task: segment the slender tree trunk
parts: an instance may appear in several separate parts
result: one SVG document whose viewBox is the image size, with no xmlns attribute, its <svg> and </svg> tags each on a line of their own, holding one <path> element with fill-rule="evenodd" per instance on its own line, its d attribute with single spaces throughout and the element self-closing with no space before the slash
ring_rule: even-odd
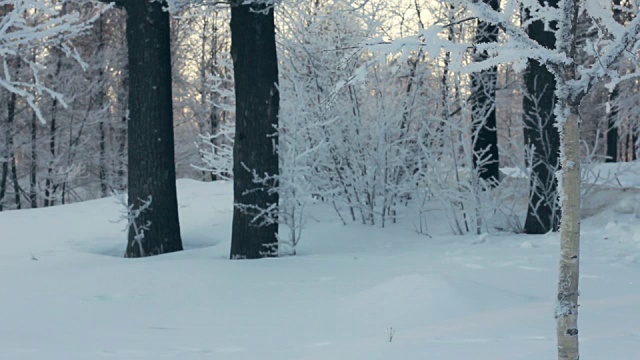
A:
<svg viewBox="0 0 640 360">
<path fill-rule="evenodd" d="M 53 174 L 54 167 L 56 154 L 56 132 L 57 128 L 56 123 L 56 116 L 57 102 L 54 98 L 52 108 L 52 118 L 50 122 L 49 146 L 49 150 L 51 158 L 49 162 L 47 173 L 47 177 L 45 181 L 45 192 L 44 205 L 45 207 L 54 205 L 54 198 L 53 198 L 55 191 L 53 188 L 54 187 Z"/>
<path fill-rule="evenodd" d="M 607 146 L 607 154 L 606 162 L 618 162 L 618 129 L 617 125 L 618 111 L 618 107 L 617 102 L 619 95 L 619 90 L 617 85 L 611 93 L 610 93 L 608 101 L 610 105 L 610 111 L 607 117 L 608 122 L 606 142 Z"/>
<path fill-rule="evenodd" d="M 22 207 L 21 203 L 20 190 L 17 173 L 16 154 L 16 150 L 14 140 L 15 127 L 14 124 L 15 116 L 15 112 L 17 97 L 15 93 L 12 93 L 9 100 L 7 108 L 7 122 L 9 126 L 9 131 L 8 135 L 7 142 L 8 149 L 10 153 L 11 165 L 11 173 L 12 181 L 14 189 L 14 193 L 15 205 L 17 209 L 21 209 Z"/>
<path fill-rule="evenodd" d="M 53 206 L 55 203 L 54 195 L 55 195 L 57 185 L 53 178 L 53 173 L 56 161 L 56 138 L 57 126 L 56 122 L 57 118 L 58 101 L 55 97 L 52 102 L 51 113 L 49 141 L 49 150 L 51 158 L 49 162 L 45 184 L 45 192 L 44 207 Z M 62 55 L 56 50 L 57 56 L 56 69 L 54 74 L 54 78 L 58 77 L 61 69 L 62 59 L 61 60 Z"/>
<path fill-rule="evenodd" d="M 7 121 L 5 124 L 5 140 L 4 149 L 3 153 L 0 153 L 0 160 L 2 164 L 0 176 L 0 211 L 4 210 L 3 209 L 3 202 L 6 192 L 7 188 L 7 184 L 9 169 L 9 151 L 10 153 L 9 144 L 9 137 L 11 137 L 11 132 L 12 130 Z"/>
<path fill-rule="evenodd" d="M 141 257 L 183 250 L 180 232 L 176 187 L 172 100 L 170 21 L 168 12 L 163 9 L 168 5 L 163 1 L 125 1 L 125 7 L 127 14 L 127 40 L 129 64 L 129 90 L 128 153 L 128 204 L 134 211 L 141 208 L 144 201 L 151 200 L 151 205 L 134 220 L 135 226 L 129 226 L 126 257 Z"/>
<path fill-rule="evenodd" d="M 14 193 L 14 198 L 16 209 L 20 209 L 22 208 L 20 192 L 20 188 L 18 180 L 17 171 L 17 167 L 15 155 L 15 145 L 12 143 L 11 145 L 14 149 L 14 151 L 13 155 L 11 159 L 11 174 Z"/>
<path fill-rule="evenodd" d="M 100 120 L 99 125 L 99 173 L 101 196 L 105 198 L 108 194 L 107 174 L 106 163 L 106 133 L 104 125 L 104 121 Z"/>
<path fill-rule="evenodd" d="M 127 182 L 128 152 L 127 148 L 128 138 L 127 134 L 128 122 L 128 118 L 125 110 L 125 114 L 122 118 L 122 128 L 118 132 L 118 150 L 117 155 L 118 159 L 117 162 L 118 170 L 117 168 L 118 184 L 118 191 L 125 191 L 128 187 Z"/>
<path fill-rule="evenodd" d="M 101 63 L 98 73 L 98 77 L 97 81 L 99 85 L 99 89 L 96 95 L 96 101 L 100 116 L 99 123 L 99 175 L 101 196 L 105 198 L 108 194 L 108 184 L 106 158 L 106 133 L 104 117 L 102 113 L 105 109 L 105 76 L 103 66 Z M 100 57 L 104 56 L 104 22 L 101 16 L 94 28 L 96 29 L 98 37 L 98 45 L 96 51 L 96 56 Z"/>
<path fill-rule="evenodd" d="M 631 161 L 635 161 L 637 159 L 636 152 L 636 145 L 638 140 L 637 135 L 635 128 L 636 127 L 632 124 L 630 125 L 630 129 L 631 135 L 630 133 L 631 141 L 630 145 L 631 149 L 631 153 L 630 155 L 631 157 Z"/>
<path fill-rule="evenodd" d="M 279 161 L 277 151 L 277 138 L 279 104 L 278 73 L 273 5 L 257 1 L 250 4 L 234 0 L 231 7 L 232 56 L 234 65 L 234 71 L 236 102 L 236 131 L 234 147 L 234 211 L 232 228 L 231 259 L 277 256 L 278 234 L 277 212 L 279 197 L 277 190 L 277 181 L 272 179 L 261 185 L 254 182 L 254 172 L 260 176 L 277 176 L 279 172 Z M 256 219 L 257 212 L 268 211 L 270 219 L 260 216 Z"/>
<path fill-rule="evenodd" d="M 117 161 L 118 191 L 125 191 L 127 188 L 127 174 L 126 170 L 128 165 L 127 163 L 128 153 L 127 149 L 128 135 L 128 105 L 126 100 L 122 99 L 121 103 L 122 111 L 121 123 L 119 128 L 117 131 L 116 139 L 118 144 L 117 157 Z M 128 94 L 129 90 L 128 67 L 124 72 L 122 79 L 122 93 Z"/>
<path fill-rule="evenodd" d="M 115 144 L 116 157 L 115 162 L 117 179 L 114 180 L 115 188 L 118 192 L 124 192 L 128 188 L 127 183 L 128 151 L 127 152 L 128 134 L 128 128 L 129 110 L 128 106 L 129 84 L 129 65 L 125 64 L 120 74 L 118 81 L 119 88 L 117 92 L 118 112 L 113 117 L 120 117 L 120 121 L 114 122 Z"/>
<path fill-rule="evenodd" d="M 31 146 L 30 179 L 30 190 L 29 195 L 31 208 L 38 208 L 37 195 L 37 117 L 35 111 L 33 111 L 31 121 Z"/>
<path fill-rule="evenodd" d="M 524 229 L 525 233 L 532 234 L 540 234 L 552 231 L 557 231 L 559 227 L 560 210 L 557 198 L 557 181 L 554 174 L 560 166 L 558 157 L 560 143 L 558 131 L 554 125 L 555 121 L 554 108 L 556 100 L 554 94 L 556 86 L 556 81 L 554 75 L 550 73 L 546 66 L 535 60 L 529 60 L 526 73 L 524 77 L 527 93 L 523 101 L 524 117 L 524 132 L 525 144 L 529 147 L 533 146 L 531 179 L 529 204 Z M 553 31 L 545 31 L 545 24 L 541 21 L 535 21 L 528 26 L 527 32 L 531 38 L 547 48 L 554 49 L 556 40 Z M 545 1 L 551 6 L 558 7 L 558 0 Z"/>
<path fill-rule="evenodd" d="M 489 186 L 497 186 L 499 179 L 499 156 L 496 117 L 496 101 L 497 67 L 493 67 L 471 75 L 472 87 L 472 93 L 470 99 L 472 105 L 473 141 L 473 165 L 477 170 L 481 179 L 487 181 Z M 479 20 L 474 41 L 479 44 L 486 43 L 493 43 L 498 41 L 498 26 Z M 482 61 L 488 59 L 487 51 L 474 53 L 474 61 Z M 499 9 L 499 0 L 484 0 L 494 11 Z"/>
<path fill-rule="evenodd" d="M 607 131 L 607 145 L 606 162 L 618 162 L 618 153 L 619 133 L 617 124 L 619 124 L 618 117 L 618 100 L 620 96 L 620 90 L 618 86 L 615 86 L 613 90 L 609 94 L 608 102 L 610 106 L 610 111 L 607 117 L 608 122 Z M 630 14 L 622 11 L 621 5 L 622 6 L 629 8 L 630 4 L 626 0 L 623 6 L 622 0 L 613 0 L 612 3 L 613 7 L 612 11 L 614 19 L 619 23 L 624 25 L 630 18 Z"/>
<path fill-rule="evenodd" d="M 8 176 L 8 163 L 6 158 L 2 158 L 2 164 L 0 176 L 0 211 L 4 210 L 3 203 L 4 197 L 6 193 L 7 180 Z"/>
<path fill-rule="evenodd" d="M 578 52 L 577 47 L 578 36 L 577 32 L 581 0 L 566 0 L 560 10 L 563 15 L 559 22 L 559 31 L 560 45 L 559 50 L 566 55 L 571 61 L 567 64 L 561 66 L 558 75 L 558 86 L 556 94 L 559 102 L 555 113 L 568 115 L 559 123 L 562 129 L 561 147 L 562 163 L 561 177 L 562 181 L 562 220 L 560 232 L 561 242 L 561 252 L 556 311 L 558 360 L 579 360 L 578 315 L 580 235 L 580 223 L 581 209 L 580 198 L 581 186 L 580 163 L 580 125 L 579 106 L 587 90 L 581 93 L 574 93 L 571 89 L 570 82 L 578 80 L 577 65 Z"/>
<path fill-rule="evenodd" d="M 578 360 L 578 327 L 577 323 L 578 315 L 579 256 L 580 244 L 580 163 L 579 148 L 580 141 L 579 118 L 577 105 L 570 108 L 570 113 L 563 126 L 563 138 L 564 158 L 562 174 L 563 194 L 563 215 L 561 229 L 561 254 L 556 313 L 557 328 L 558 360 Z"/>
</svg>

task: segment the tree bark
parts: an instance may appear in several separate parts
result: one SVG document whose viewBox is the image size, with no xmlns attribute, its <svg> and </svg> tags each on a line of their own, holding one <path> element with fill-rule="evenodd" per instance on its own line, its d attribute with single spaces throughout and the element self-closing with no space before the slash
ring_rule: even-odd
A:
<svg viewBox="0 0 640 360">
<path fill-rule="evenodd" d="M 31 146 L 30 179 L 30 190 L 29 195 L 31 208 L 38 208 L 37 193 L 37 117 L 35 111 L 32 111 L 31 126 Z"/>
<path fill-rule="evenodd" d="M 608 122 L 607 131 L 606 143 L 607 145 L 606 162 L 614 162 L 614 163 L 618 161 L 618 143 L 619 139 L 617 123 L 618 113 L 618 109 L 617 100 L 619 96 L 619 90 L 617 85 L 609 95 L 610 112 L 607 117 Z"/>
<path fill-rule="evenodd" d="M 579 360 L 577 317 L 578 318 L 579 256 L 580 244 L 580 157 L 579 153 L 580 143 L 579 117 L 577 106 L 571 106 L 569 115 L 563 125 L 563 149 L 564 156 L 562 174 L 563 201 L 562 205 L 563 213 L 561 228 L 561 253 L 556 313 L 558 357 L 559 360 Z"/>
<path fill-rule="evenodd" d="M 9 169 L 9 151 L 10 153 L 9 144 L 9 139 L 12 135 L 11 134 L 12 129 L 7 120 L 5 131 L 5 139 L 4 152 L 0 154 L 0 158 L 2 163 L 0 177 L 0 211 L 4 210 L 3 209 L 3 202 L 6 192 L 7 188 L 7 184 Z"/>
<path fill-rule="evenodd" d="M 102 113 L 105 109 L 105 86 L 106 88 L 104 68 L 101 63 L 98 72 L 98 79 L 99 89 L 96 95 L 97 108 L 100 110 L 99 127 L 99 174 L 101 194 L 102 198 L 108 196 L 108 184 L 106 158 L 106 133 L 104 117 Z M 94 28 L 96 29 L 98 38 L 98 45 L 96 51 L 96 56 L 100 57 L 104 56 L 104 21 L 101 16 Z"/>
<path fill-rule="evenodd" d="M 14 189 L 14 197 L 16 209 L 22 209 L 20 193 L 20 187 L 18 181 L 16 158 L 16 151 L 14 139 L 15 126 L 14 125 L 16 104 L 17 98 L 16 94 L 12 93 L 10 97 L 7 109 L 8 111 L 8 116 L 7 121 L 9 125 L 9 136 L 7 140 L 7 144 L 11 157 L 11 171 L 12 181 Z"/>
<path fill-rule="evenodd" d="M 472 106 L 472 119 L 474 136 L 473 149 L 473 165 L 480 177 L 487 182 L 490 187 L 498 184 L 500 175 L 499 168 L 499 153 L 496 120 L 496 101 L 497 67 L 493 67 L 471 75 L 472 87 L 471 102 Z M 490 23 L 478 21 L 475 39 L 476 44 L 498 42 L 498 27 Z M 482 61 L 488 59 L 489 55 L 485 52 L 475 52 L 474 61 Z M 496 12 L 499 8 L 499 0 L 482 0 Z"/>
<path fill-rule="evenodd" d="M 183 250 L 180 232 L 176 187 L 172 100 L 172 88 L 169 14 L 163 9 L 168 5 L 163 1 L 136 0 L 124 2 L 127 15 L 127 39 L 129 66 L 129 95 L 128 146 L 128 204 L 134 211 L 141 208 L 144 201 L 151 200 L 151 205 L 134 220 L 136 226 L 129 226 L 126 257 L 141 257 Z"/>
<path fill-rule="evenodd" d="M 277 151 L 277 138 L 279 104 L 278 75 L 273 4 L 258 2 L 247 4 L 237 0 L 232 3 L 231 11 L 232 53 L 234 69 L 236 104 L 236 130 L 234 148 L 234 209 L 232 229 L 231 259 L 251 259 L 272 256 L 277 256 L 278 234 L 277 211 L 279 197 L 277 190 L 277 181 L 273 177 L 279 175 L 279 161 Z M 264 183 L 254 183 L 254 173 L 261 177 L 267 176 L 272 177 Z M 256 217 L 257 213 L 268 210 L 269 217 L 260 216 Z"/>
<path fill-rule="evenodd" d="M 578 25 L 580 10 L 580 0 L 566 0 L 560 10 L 563 15 L 559 22 L 560 51 L 565 54 L 571 61 L 560 66 L 557 76 L 558 86 L 556 94 L 559 102 L 555 112 L 561 115 L 561 141 L 562 169 L 561 173 L 562 187 L 561 197 L 563 215 L 560 232 L 561 251 L 556 310 L 557 342 L 558 360 L 579 360 L 578 313 L 579 278 L 581 187 L 580 160 L 580 125 L 579 106 L 589 89 L 583 89 L 578 92 L 568 84 L 578 79 L 577 63 L 578 53 L 577 45 L 578 39 Z"/>
<path fill-rule="evenodd" d="M 609 94 L 608 101 L 610 105 L 610 111 L 607 117 L 607 134 L 606 143 L 607 145 L 606 162 L 618 162 L 619 129 L 617 125 L 619 124 L 618 117 L 618 100 L 620 96 L 620 90 L 617 84 Z M 613 7 L 612 11 L 614 20 L 623 25 L 630 20 L 630 13 L 622 12 L 622 7 L 630 8 L 630 5 L 628 1 L 622 2 L 622 0 L 613 0 L 612 3 Z"/>
<path fill-rule="evenodd" d="M 533 146 L 529 204 L 524 229 L 525 233 L 532 234 L 542 234 L 551 231 L 557 231 L 559 226 L 560 212 L 557 196 L 557 184 L 555 173 L 559 167 L 559 161 L 558 157 L 560 144 L 558 131 L 554 124 L 556 119 L 553 110 L 556 102 L 555 95 L 556 81 L 554 75 L 542 64 L 535 60 L 530 59 L 524 77 L 527 93 L 523 100 L 524 120 L 524 132 L 525 144 L 529 147 Z M 527 32 L 531 38 L 547 48 L 554 49 L 556 40 L 553 31 L 546 31 L 542 21 L 535 21 L 528 26 Z M 550 6 L 558 7 L 558 0 L 547 1 Z"/>
<path fill-rule="evenodd" d="M 56 160 L 56 138 L 57 126 L 56 122 L 57 118 L 58 99 L 54 98 L 52 102 L 51 111 L 49 142 L 49 150 L 51 157 L 49 162 L 45 184 L 45 190 L 44 207 L 53 206 L 55 203 L 54 195 L 55 195 L 57 185 L 53 178 L 53 172 Z M 60 73 L 62 61 L 62 55 L 59 50 L 54 50 L 57 56 L 56 69 L 54 74 L 54 78 L 58 77 Z"/>
</svg>

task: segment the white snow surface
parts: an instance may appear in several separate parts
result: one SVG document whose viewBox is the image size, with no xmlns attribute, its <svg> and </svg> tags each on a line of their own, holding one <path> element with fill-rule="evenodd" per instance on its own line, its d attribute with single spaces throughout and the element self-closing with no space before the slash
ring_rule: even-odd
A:
<svg viewBox="0 0 640 360">
<path fill-rule="evenodd" d="M 181 179 L 178 184 L 182 233 L 186 251 L 142 259 L 123 259 L 125 241 L 124 224 L 112 222 L 119 217 L 119 205 L 111 198 L 51 208 L 0 213 L 0 359 L 76 360 L 81 359 L 220 359 L 282 360 L 287 359 L 404 360 L 419 359 L 448 360 L 550 359 L 556 357 L 554 312 L 559 242 L 558 233 L 536 236 L 497 232 L 482 235 L 450 236 L 445 219 L 431 221 L 431 238 L 416 234 L 410 220 L 383 228 L 359 225 L 342 226 L 330 208 L 320 204 L 310 208 L 311 216 L 296 256 L 248 261 L 228 260 L 232 209 L 231 184 L 227 182 L 203 183 Z M 640 248 L 639 189 L 612 186 L 594 189 L 585 203 L 581 267 L 580 330 L 582 359 L 633 358 L 640 355 Z"/>
</svg>

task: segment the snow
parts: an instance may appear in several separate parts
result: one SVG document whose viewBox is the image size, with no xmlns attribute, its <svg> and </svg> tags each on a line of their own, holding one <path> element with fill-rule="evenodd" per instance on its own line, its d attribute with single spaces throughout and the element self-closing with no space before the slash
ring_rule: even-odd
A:
<svg viewBox="0 0 640 360">
<path fill-rule="evenodd" d="M 496 232 L 480 235 L 452 236 L 446 221 L 431 221 L 430 238 L 417 234 L 409 220 L 385 228 L 357 225 L 343 226 L 328 206 L 314 204 L 296 256 L 254 261 L 227 261 L 230 237 L 232 190 L 229 182 L 203 183 L 182 179 L 178 182 L 181 222 L 186 251 L 143 259 L 124 259 L 124 223 L 116 223 L 121 207 L 111 198 L 45 209 L 0 212 L 0 285 L 0 359 L 72 360 L 77 359 L 297 359 L 404 360 L 419 359 L 458 360 L 513 359 L 536 360 L 555 357 L 555 298 L 559 241 L 558 233 L 535 236 Z M 624 186 L 604 185 L 593 189 L 584 205 L 580 321 L 581 350 L 584 359 L 608 359 L 636 353 L 640 343 L 640 223 L 635 204 L 640 200 L 639 179 L 629 176 Z"/>
</svg>

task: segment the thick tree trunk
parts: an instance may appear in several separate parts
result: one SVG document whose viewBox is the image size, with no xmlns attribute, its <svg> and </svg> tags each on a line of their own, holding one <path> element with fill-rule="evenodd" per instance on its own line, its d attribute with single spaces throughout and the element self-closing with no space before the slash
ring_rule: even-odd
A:
<svg viewBox="0 0 640 360">
<path fill-rule="evenodd" d="M 170 23 L 169 14 L 163 9 L 168 5 L 163 1 L 151 1 L 140 0 L 124 2 L 127 13 L 127 33 L 129 66 L 128 171 L 128 204 L 134 211 L 140 209 L 144 201 L 151 200 L 151 205 L 134 220 L 135 226 L 129 226 L 126 257 L 140 257 L 160 254 L 182 250 L 177 202 L 173 127 L 170 34 Z"/>
<path fill-rule="evenodd" d="M 523 100 L 524 120 L 524 130 L 525 144 L 529 147 L 534 146 L 532 158 L 533 163 L 530 182 L 530 196 L 524 230 L 527 234 L 540 234 L 552 231 L 557 231 L 559 226 L 560 212 L 557 196 L 557 182 L 555 178 L 555 173 L 559 167 L 558 155 L 560 143 L 558 131 L 554 125 L 555 121 L 554 108 L 556 99 L 554 94 L 556 86 L 555 78 L 544 65 L 535 60 L 530 60 L 524 77 L 527 93 Z M 527 32 L 531 38 L 542 45 L 551 49 L 555 48 L 555 36 L 553 32 L 545 30 L 543 21 L 535 21 L 527 28 Z M 559 0 L 551 0 L 548 5 L 557 7 Z"/>
<path fill-rule="evenodd" d="M 473 159 L 473 165 L 477 170 L 481 179 L 487 181 L 489 186 L 497 186 L 499 179 L 499 156 L 496 120 L 496 101 L 497 67 L 493 67 L 471 75 L 472 87 L 471 101 L 472 109 L 472 117 L 474 136 L 473 148 L 474 152 Z M 475 38 L 476 44 L 498 42 L 498 26 L 478 20 Z M 486 60 L 489 55 L 485 52 L 475 52 L 474 61 Z M 499 10 L 499 0 L 484 0 L 493 10 Z"/>
<path fill-rule="evenodd" d="M 234 210 L 232 230 L 231 258 L 258 258 L 277 255 L 277 235 L 278 231 L 277 214 L 279 196 L 276 190 L 277 180 L 269 180 L 262 184 L 254 183 L 254 173 L 260 176 L 277 176 L 279 172 L 279 161 L 276 147 L 279 104 L 278 73 L 273 6 L 260 2 L 246 4 L 237 0 L 232 3 L 231 11 L 232 53 L 234 68 L 236 103 L 236 130 L 234 148 Z M 256 218 L 257 212 L 266 211 L 270 212 L 268 218 L 263 216 Z"/>
</svg>

